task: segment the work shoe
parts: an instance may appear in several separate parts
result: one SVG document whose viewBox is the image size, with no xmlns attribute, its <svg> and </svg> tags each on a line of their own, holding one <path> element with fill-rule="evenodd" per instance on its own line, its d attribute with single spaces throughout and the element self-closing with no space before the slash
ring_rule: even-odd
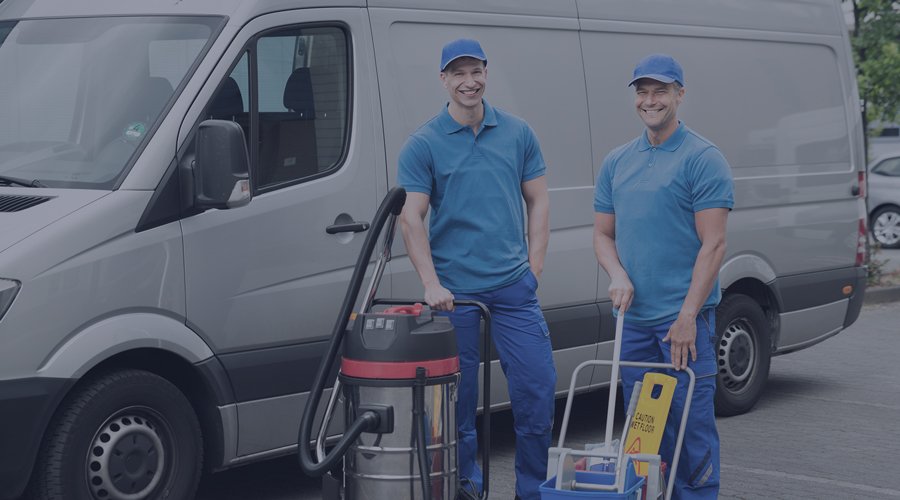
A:
<svg viewBox="0 0 900 500">
<path fill-rule="evenodd" d="M 456 500 L 480 500 L 480 495 L 476 491 L 476 487 L 474 483 L 467 478 L 463 478 L 460 483 L 460 487 L 457 494 Z"/>
</svg>

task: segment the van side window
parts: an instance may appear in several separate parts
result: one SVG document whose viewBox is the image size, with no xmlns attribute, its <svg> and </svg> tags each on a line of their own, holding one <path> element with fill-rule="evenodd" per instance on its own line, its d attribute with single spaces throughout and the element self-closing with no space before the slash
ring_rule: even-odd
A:
<svg viewBox="0 0 900 500">
<path fill-rule="evenodd" d="M 894 158 L 887 159 L 881 162 L 872 169 L 873 173 L 886 176 L 900 177 L 900 157 Z"/>
<path fill-rule="evenodd" d="M 256 187 L 261 190 L 322 175 L 336 168 L 344 153 L 345 138 L 347 133 L 349 96 L 348 87 L 349 61 L 345 31 L 337 27 L 317 27 L 283 29 L 265 34 L 256 43 L 256 88 L 258 92 L 258 152 L 254 177 Z"/>
<path fill-rule="evenodd" d="M 268 32 L 256 39 L 238 61 L 228 77 L 224 79 L 203 113 L 201 120 L 212 119 L 229 120 L 238 123 L 244 131 L 250 156 L 252 183 L 255 192 L 263 192 L 328 174 L 339 166 L 344 156 L 349 118 L 349 61 L 347 35 L 343 29 L 334 25 L 282 29 Z"/>
</svg>

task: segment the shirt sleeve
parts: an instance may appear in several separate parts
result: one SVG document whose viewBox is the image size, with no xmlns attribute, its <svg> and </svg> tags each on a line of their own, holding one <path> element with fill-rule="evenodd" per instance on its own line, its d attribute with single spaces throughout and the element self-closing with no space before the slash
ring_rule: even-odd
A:
<svg viewBox="0 0 900 500">
<path fill-rule="evenodd" d="M 612 195 L 613 163 L 609 154 L 604 160 L 602 164 L 596 181 L 594 193 L 594 208 L 595 212 L 611 214 L 615 213 Z"/>
<path fill-rule="evenodd" d="M 696 212 L 711 208 L 726 208 L 730 210 L 734 207 L 734 190 L 731 169 L 724 156 L 716 147 L 710 147 L 703 151 L 695 160 L 690 170 L 691 178 L 692 211 Z"/>
<path fill-rule="evenodd" d="M 546 174 L 546 166 L 538 140 L 530 126 L 526 125 L 524 129 L 525 133 L 524 144 L 525 148 L 524 155 L 524 165 L 522 177 L 522 183 L 539 177 Z"/>
<path fill-rule="evenodd" d="M 424 141 L 414 136 L 410 136 L 399 153 L 397 184 L 410 192 L 418 192 L 431 196 L 434 177 L 433 163 L 430 151 Z"/>
</svg>

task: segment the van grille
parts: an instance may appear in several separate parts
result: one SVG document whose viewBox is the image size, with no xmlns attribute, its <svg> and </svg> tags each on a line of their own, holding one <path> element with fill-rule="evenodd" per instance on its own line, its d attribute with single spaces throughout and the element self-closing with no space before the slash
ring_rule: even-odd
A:
<svg viewBox="0 0 900 500">
<path fill-rule="evenodd" d="M 52 197 L 32 196 L 6 195 L 0 195 L 0 212 L 18 212 L 35 206 L 52 199 Z"/>
</svg>

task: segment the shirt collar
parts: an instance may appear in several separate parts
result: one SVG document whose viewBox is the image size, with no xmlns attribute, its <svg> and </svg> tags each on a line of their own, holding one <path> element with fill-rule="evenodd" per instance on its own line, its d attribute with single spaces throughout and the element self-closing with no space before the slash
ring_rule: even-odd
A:
<svg viewBox="0 0 900 500">
<path fill-rule="evenodd" d="M 686 126 L 679 120 L 678 126 L 671 136 L 662 144 L 656 147 L 658 149 L 669 152 L 673 152 L 677 150 L 679 146 L 683 143 L 687 133 Z M 652 146 L 649 141 L 646 129 L 641 136 L 638 151 L 645 151 L 651 148 Z"/>
<path fill-rule="evenodd" d="M 448 104 L 443 105 L 440 115 L 440 123 L 442 128 L 446 134 L 453 134 L 467 127 L 456 122 L 449 113 Z M 482 127 L 493 127 L 497 125 L 496 113 L 493 107 L 483 98 L 482 101 L 484 108 L 484 115 L 482 123 Z"/>
</svg>

